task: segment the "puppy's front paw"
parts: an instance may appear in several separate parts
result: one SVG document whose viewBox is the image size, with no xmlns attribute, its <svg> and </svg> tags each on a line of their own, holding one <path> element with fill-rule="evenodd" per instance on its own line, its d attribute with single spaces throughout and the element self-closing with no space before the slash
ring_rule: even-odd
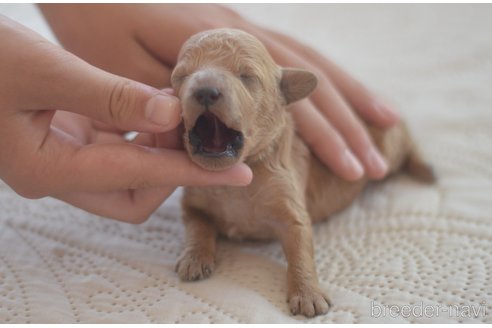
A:
<svg viewBox="0 0 492 328">
<path fill-rule="evenodd" d="M 185 251 L 181 257 L 179 258 L 175 268 L 175 269 L 182 281 L 193 281 L 203 279 L 209 277 L 213 271 L 215 267 L 215 257 L 213 253 L 207 250 L 199 249 L 201 250 L 193 249 L 185 250 Z"/>
<path fill-rule="evenodd" d="M 294 315 L 301 314 L 307 317 L 313 317 L 317 315 L 326 314 L 331 306 L 329 299 L 323 291 L 316 287 L 310 287 L 303 289 L 298 289 L 290 294 L 288 297 L 288 301 L 291 313 Z"/>
</svg>

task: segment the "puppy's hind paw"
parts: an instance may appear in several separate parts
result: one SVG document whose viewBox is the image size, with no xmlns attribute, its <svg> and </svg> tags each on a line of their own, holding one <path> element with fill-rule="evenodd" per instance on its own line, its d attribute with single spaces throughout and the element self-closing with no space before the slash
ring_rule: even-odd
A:
<svg viewBox="0 0 492 328">
<path fill-rule="evenodd" d="M 175 268 L 175 270 L 178 274 L 181 280 L 186 281 L 194 281 L 203 279 L 209 277 L 212 273 L 215 267 L 215 258 L 214 254 L 208 251 L 204 250 L 196 250 L 192 249 L 190 250 L 186 250 L 180 258 L 179 258 Z"/>
<path fill-rule="evenodd" d="M 328 311 L 331 305 L 329 300 L 325 293 L 320 290 L 316 289 L 308 289 L 306 290 L 299 290 L 288 297 L 288 301 L 291 313 L 294 315 L 300 314 L 309 317 L 313 317 L 319 315 L 326 314 Z"/>
</svg>

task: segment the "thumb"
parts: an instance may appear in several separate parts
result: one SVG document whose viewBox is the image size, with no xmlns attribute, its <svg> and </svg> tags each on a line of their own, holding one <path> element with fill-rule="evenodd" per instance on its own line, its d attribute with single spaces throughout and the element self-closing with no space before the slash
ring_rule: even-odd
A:
<svg viewBox="0 0 492 328">
<path fill-rule="evenodd" d="M 92 66 L 78 58 L 72 63 L 71 74 L 63 77 L 66 86 L 70 86 L 69 90 L 78 90 L 73 93 L 57 98 L 64 102 L 53 108 L 74 112 L 106 123 L 124 130 L 134 130 L 142 132 L 165 132 L 173 129 L 181 122 L 181 111 L 178 99 L 168 92 L 159 90 L 141 83 L 109 73 Z"/>
<path fill-rule="evenodd" d="M 93 66 L 58 46 L 51 43 L 32 31 L 10 20 L 0 20 L 0 32 L 5 35 L 7 53 L 2 54 L 1 71 L 12 77 L 6 81 L 8 90 L 21 90 L 20 95 L 15 98 L 17 107 L 27 110 L 52 109 L 74 112 L 109 124 L 124 130 L 135 130 L 145 132 L 161 132 L 172 130 L 180 121 L 180 109 L 178 99 L 170 94 L 140 83 L 104 71 Z"/>
</svg>

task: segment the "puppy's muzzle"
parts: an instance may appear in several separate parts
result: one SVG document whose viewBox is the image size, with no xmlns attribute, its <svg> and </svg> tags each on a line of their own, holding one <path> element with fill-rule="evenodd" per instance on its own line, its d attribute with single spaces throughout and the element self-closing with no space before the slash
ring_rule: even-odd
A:
<svg viewBox="0 0 492 328">
<path fill-rule="evenodd" d="M 189 140 L 194 149 L 194 154 L 210 157 L 236 157 L 243 146 L 243 134 L 240 132 L 228 127 L 215 115 L 209 111 L 205 111 L 198 119 L 194 127 L 189 134 Z"/>
<path fill-rule="evenodd" d="M 242 133 L 229 127 L 218 117 L 212 111 L 213 107 L 224 97 L 219 89 L 214 87 L 203 87 L 194 92 L 193 96 L 197 103 L 204 107 L 204 111 L 197 119 L 194 126 L 189 133 L 189 139 L 190 143 L 193 147 L 194 154 L 209 157 L 237 157 L 244 144 L 244 138 Z"/>
</svg>

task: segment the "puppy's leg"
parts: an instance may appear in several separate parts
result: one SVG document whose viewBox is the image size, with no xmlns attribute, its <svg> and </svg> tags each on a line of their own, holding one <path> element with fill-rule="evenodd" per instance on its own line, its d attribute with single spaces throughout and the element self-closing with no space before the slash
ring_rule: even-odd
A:
<svg viewBox="0 0 492 328">
<path fill-rule="evenodd" d="M 175 270 L 183 281 L 192 281 L 207 278 L 213 272 L 215 265 L 216 242 L 217 232 L 212 222 L 208 221 L 204 213 L 186 207 L 183 218 L 186 232 L 185 250 L 177 262 Z"/>
<path fill-rule="evenodd" d="M 310 317 L 327 313 L 330 306 L 329 300 L 325 293 L 319 288 L 314 259 L 314 254 L 312 238 L 312 228 L 311 223 L 306 213 L 304 213 L 305 219 L 300 222 L 297 220 L 293 222 L 282 236 L 281 241 L 288 263 L 287 279 L 288 285 L 288 292 L 287 299 L 291 311 L 294 315 L 301 314 Z"/>
</svg>

